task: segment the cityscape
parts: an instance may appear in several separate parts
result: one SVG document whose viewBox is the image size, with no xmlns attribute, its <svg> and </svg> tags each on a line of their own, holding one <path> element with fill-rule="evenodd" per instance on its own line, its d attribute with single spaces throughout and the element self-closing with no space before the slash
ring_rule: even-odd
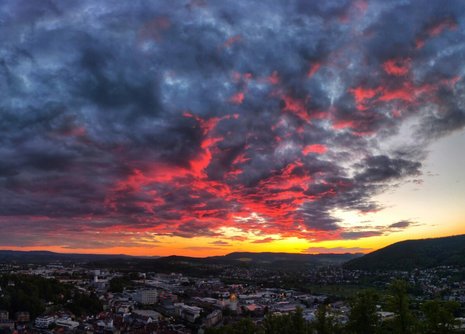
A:
<svg viewBox="0 0 465 334">
<path fill-rule="evenodd" d="M 10 253 L 1 253 L 0 283 L 0 327 L 3 333 L 269 333 L 465 333 L 465 266 L 452 264 L 425 268 L 364 270 L 356 268 L 364 266 L 358 262 L 363 258 L 362 254 L 325 256 L 318 264 L 307 259 L 295 258 L 295 254 L 270 253 L 243 253 L 231 254 L 211 262 L 194 258 L 178 257 L 133 259 L 119 256 L 106 259 L 92 258 L 78 260 L 66 256 L 58 260 L 52 258 L 58 254 L 30 253 L 26 262 L 19 260 Z M 404 329 L 398 320 L 403 311 L 407 317 Z M 130 267 L 152 267 L 153 271 L 139 271 Z M 393 300 L 404 300 L 405 305 L 400 308 Z M 457 236 L 457 241 L 463 243 L 465 236 Z M 171 267 L 179 268 L 179 272 L 170 272 Z"/>
<path fill-rule="evenodd" d="M 465 0 L 0 0 L 0 283 L 0 334 L 461 334 L 465 328 Z"/>
</svg>

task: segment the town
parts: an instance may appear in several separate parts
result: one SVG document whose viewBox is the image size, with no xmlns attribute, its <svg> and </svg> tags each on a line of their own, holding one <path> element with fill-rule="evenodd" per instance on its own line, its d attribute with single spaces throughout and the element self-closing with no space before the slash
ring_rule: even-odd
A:
<svg viewBox="0 0 465 334">
<path fill-rule="evenodd" d="M 215 333 L 214 330 L 246 320 L 255 325 L 260 325 L 270 317 L 281 317 L 298 312 L 306 323 L 310 324 L 320 321 L 322 305 L 326 316 L 339 329 L 349 324 L 353 297 L 359 292 L 369 288 L 382 294 L 389 294 L 388 290 L 393 281 L 404 282 L 408 289 L 408 294 L 412 307 L 412 312 L 419 314 L 420 304 L 432 300 L 439 300 L 453 306 L 452 330 L 459 332 L 465 328 L 465 268 L 448 266 L 409 271 L 381 271 L 373 272 L 346 269 L 338 265 L 307 267 L 300 271 L 281 271 L 255 266 L 223 266 L 219 276 L 206 275 L 202 277 L 189 276 L 181 273 L 118 271 L 111 268 L 92 268 L 88 265 L 66 264 L 56 261 L 45 265 L 25 264 L 4 264 L 0 266 L 0 333 L 187 333 Z M 376 302 L 376 316 L 380 323 L 391 321 L 397 314 L 381 299 Z"/>
</svg>

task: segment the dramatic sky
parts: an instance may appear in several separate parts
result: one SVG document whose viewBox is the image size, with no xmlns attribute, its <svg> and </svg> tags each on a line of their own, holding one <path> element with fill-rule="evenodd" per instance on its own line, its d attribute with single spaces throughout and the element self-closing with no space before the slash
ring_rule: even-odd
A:
<svg viewBox="0 0 465 334">
<path fill-rule="evenodd" d="M 123 1 L 1 0 L 0 9 L 0 248 L 156 255 L 181 254 L 199 256 L 237 251 L 337 252 L 370 251 L 399 240 L 465 233 L 465 2 L 460 0 L 429 1 L 411 0 L 235 0 Z"/>
</svg>

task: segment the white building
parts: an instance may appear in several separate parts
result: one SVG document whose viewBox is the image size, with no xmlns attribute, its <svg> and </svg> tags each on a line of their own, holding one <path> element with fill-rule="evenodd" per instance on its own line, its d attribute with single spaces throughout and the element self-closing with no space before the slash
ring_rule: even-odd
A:
<svg viewBox="0 0 465 334">
<path fill-rule="evenodd" d="M 148 323 L 155 321 L 159 321 L 161 317 L 161 314 L 153 310 L 144 310 L 134 309 L 132 313 L 137 316 L 144 318 L 147 324 Z"/>
<path fill-rule="evenodd" d="M 206 316 L 204 323 L 206 327 L 210 327 L 214 326 L 222 320 L 222 313 L 220 310 L 216 310 Z"/>
<path fill-rule="evenodd" d="M 49 326 L 55 322 L 55 318 L 52 316 L 41 316 L 43 317 L 38 317 L 36 318 L 34 323 L 35 325 L 35 327 L 44 329 L 49 327 Z"/>
<path fill-rule="evenodd" d="M 202 312 L 202 308 L 194 306 L 190 306 L 183 303 L 175 303 L 174 306 L 175 310 L 175 314 L 183 319 L 188 321 L 192 323 L 195 322 L 196 319 L 200 317 L 200 313 Z"/>
<path fill-rule="evenodd" d="M 57 326 L 66 328 L 70 329 L 74 329 L 78 327 L 79 326 L 79 322 L 74 321 L 66 319 L 60 318 L 61 319 L 57 319 L 55 322 Z"/>
<path fill-rule="evenodd" d="M 395 313 L 391 312 L 383 311 L 378 311 L 377 314 L 382 321 L 386 320 L 390 320 L 395 318 Z"/>
<path fill-rule="evenodd" d="M 158 293 L 156 289 L 152 289 L 148 290 L 139 290 L 134 293 L 133 296 L 134 301 L 135 301 L 141 304 L 148 305 L 156 304 L 158 300 Z"/>
</svg>

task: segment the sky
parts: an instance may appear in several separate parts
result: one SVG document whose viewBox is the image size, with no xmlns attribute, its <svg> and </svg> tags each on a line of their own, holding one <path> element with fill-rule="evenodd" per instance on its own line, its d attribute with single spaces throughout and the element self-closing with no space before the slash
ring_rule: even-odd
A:
<svg viewBox="0 0 465 334">
<path fill-rule="evenodd" d="M 317 253 L 369 252 L 401 240 L 465 234 L 465 79 L 465 1 L 376 0 L 234 0 L 110 1 L 2 0 L 0 8 L 0 248 L 85 253 L 121 253 L 137 255 L 219 255 L 235 251 Z"/>
</svg>

